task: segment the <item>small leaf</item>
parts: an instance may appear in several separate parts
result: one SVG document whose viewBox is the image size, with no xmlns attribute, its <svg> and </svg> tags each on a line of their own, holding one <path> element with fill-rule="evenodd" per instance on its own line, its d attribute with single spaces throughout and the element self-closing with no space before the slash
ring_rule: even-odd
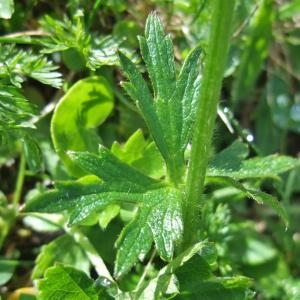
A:
<svg viewBox="0 0 300 300">
<path fill-rule="evenodd" d="M 19 263 L 18 261 L 5 259 L 0 259 L 0 284 L 1 286 L 4 285 L 13 277 L 15 270 Z"/>
<path fill-rule="evenodd" d="M 98 77 L 94 76 L 83 79 L 74 84 L 68 91 L 64 97 L 59 102 L 52 117 L 51 126 L 51 133 L 55 149 L 63 161 L 70 172 L 75 176 L 81 176 L 85 173 L 71 161 L 65 153 L 70 150 L 79 151 L 90 151 L 96 153 L 98 145 L 100 140 L 94 128 L 103 123 L 110 113 L 113 107 L 113 96 L 111 88 L 107 81 L 102 77 Z"/>
<path fill-rule="evenodd" d="M 28 135 L 27 135 L 23 138 L 23 142 L 24 152 L 25 158 L 30 170 L 33 172 L 36 172 L 40 170 L 41 168 L 41 152 L 39 147 L 37 143 L 33 138 Z"/>
<path fill-rule="evenodd" d="M 282 220 L 284 222 L 285 226 L 288 226 L 289 221 L 289 217 L 283 205 L 274 197 L 273 196 L 258 190 L 252 189 L 245 186 L 241 183 L 230 177 L 222 176 L 208 176 L 207 179 L 207 183 L 212 183 L 223 184 L 227 185 L 232 186 L 237 189 L 244 193 L 246 196 L 254 200 L 258 203 L 267 205 L 273 209 L 278 215 Z"/>
<path fill-rule="evenodd" d="M 289 2 L 291 3 L 286 3 L 280 6 L 279 13 L 279 18 L 280 20 L 284 20 L 295 17 L 300 14 L 300 1 L 298 0 L 293 0 Z"/>
<path fill-rule="evenodd" d="M 272 155 L 264 157 L 257 157 L 245 160 L 242 159 L 245 158 L 247 151 L 245 147 L 238 142 L 236 142 L 218 154 L 213 158 L 208 168 L 207 175 L 210 176 L 227 176 L 235 179 L 260 178 L 276 178 L 277 175 L 283 173 L 296 167 L 300 164 L 299 160 L 288 156 Z"/>
<path fill-rule="evenodd" d="M 6 19 L 10 19 L 14 11 L 14 4 L 13 0 L 0 0 L 0 18 Z"/>
<path fill-rule="evenodd" d="M 93 280 L 88 277 L 85 273 L 74 268 L 67 266 L 57 265 L 48 269 L 45 274 L 45 278 L 38 282 L 39 293 L 39 299 L 44 300 L 54 299 L 69 300 L 98 300 L 98 294 L 96 290 L 93 285 Z"/>
<path fill-rule="evenodd" d="M 127 163 L 150 177 L 158 179 L 165 175 L 164 164 L 163 159 L 154 142 L 146 141 L 141 130 L 137 130 L 136 132 L 131 135 L 124 145 L 121 146 L 118 142 L 114 142 L 111 148 L 111 152 L 115 155 L 121 160 Z"/>
</svg>

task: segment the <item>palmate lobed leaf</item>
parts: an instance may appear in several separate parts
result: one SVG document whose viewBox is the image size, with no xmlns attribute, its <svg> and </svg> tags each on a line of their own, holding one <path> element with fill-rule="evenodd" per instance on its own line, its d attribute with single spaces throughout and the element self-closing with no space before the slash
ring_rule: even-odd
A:
<svg viewBox="0 0 300 300">
<path fill-rule="evenodd" d="M 119 241 L 119 248 L 115 272 L 117 277 L 123 275 L 137 262 L 138 258 L 147 253 L 154 241 L 159 254 L 164 260 L 171 260 L 174 251 L 175 243 L 180 241 L 183 228 L 181 206 L 181 192 L 177 189 L 165 187 L 157 181 L 141 173 L 118 159 L 106 148 L 100 146 L 99 155 L 86 152 L 73 152 L 69 153 L 71 160 L 88 173 L 98 176 L 102 181 L 93 177 L 83 178 L 77 182 L 66 182 L 57 184 L 57 189 L 39 195 L 26 204 L 24 212 L 53 212 L 60 213 L 66 210 L 70 214 L 69 221 L 70 225 L 80 222 L 92 214 L 99 212 L 109 205 L 127 203 L 138 203 L 140 208 L 136 217 L 124 230 Z"/>
<path fill-rule="evenodd" d="M 161 258 L 168 261 L 172 259 L 175 246 L 181 239 L 183 227 L 181 204 L 181 194 L 178 190 L 170 188 L 163 188 L 150 191 L 144 194 L 140 208 L 134 220 L 125 227 L 117 243 L 119 250 L 117 256 L 115 268 L 115 274 L 117 278 L 128 272 L 131 267 L 150 250 L 151 245 L 153 240 Z"/>
<path fill-rule="evenodd" d="M 145 37 L 139 37 L 141 52 L 153 86 L 153 96 L 151 93 L 146 82 L 133 63 L 120 52 L 120 58 L 121 64 L 130 82 L 124 83 L 124 88 L 134 101 L 136 101 L 155 141 L 166 162 L 168 174 L 173 182 L 179 183 L 183 178 L 184 169 L 185 165 L 184 160 L 184 151 L 190 138 L 191 128 L 195 112 L 195 107 L 194 103 L 199 95 L 200 80 L 199 77 L 199 68 L 200 48 L 196 47 L 188 56 L 178 77 L 176 76 L 173 47 L 170 37 L 165 35 L 162 25 L 159 19 L 155 14 L 151 14 L 147 19 L 145 31 Z"/>
</svg>

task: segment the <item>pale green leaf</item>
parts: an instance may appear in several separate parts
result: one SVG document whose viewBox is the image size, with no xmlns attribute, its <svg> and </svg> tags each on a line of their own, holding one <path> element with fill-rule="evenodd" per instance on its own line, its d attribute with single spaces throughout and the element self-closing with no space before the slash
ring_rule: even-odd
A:
<svg viewBox="0 0 300 300">
<path fill-rule="evenodd" d="M 284 4 L 280 6 L 279 13 L 279 17 L 282 21 L 283 20 L 299 16 L 300 12 L 300 1 L 298 0 L 293 0 L 288 3 L 284 3 Z"/>
<path fill-rule="evenodd" d="M 74 240 L 70 235 L 65 234 L 59 237 L 47 244 L 42 247 L 41 251 L 36 260 L 32 275 L 32 278 L 35 279 L 42 277 L 47 269 L 52 266 L 56 263 L 68 264 L 83 271 L 88 274 L 90 265 L 86 256 L 80 246 Z M 62 251 L 62 249 L 68 249 L 68 251 Z"/>
<path fill-rule="evenodd" d="M 98 295 L 96 290 L 93 285 L 93 280 L 88 277 L 85 273 L 74 268 L 67 266 L 57 265 L 48 269 L 45 274 L 45 278 L 38 282 L 39 295 L 39 299 L 44 300 L 54 299 L 67 300 L 98 300 Z"/>
<path fill-rule="evenodd" d="M 0 0 L 0 18 L 6 19 L 10 19 L 14 11 L 14 4 L 13 0 Z"/>
<path fill-rule="evenodd" d="M 17 260 L 12 260 L 4 259 L 0 258 L 0 285 L 2 286 L 4 285 L 13 277 L 15 270 L 19 263 Z"/>
<path fill-rule="evenodd" d="M 113 94 L 110 86 L 105 78 L 95 76 L 83 79 L 77 82 L 71 87 L 63 98 L 59 102 L 55 110 L 51 123 L 51 133 L 55 149 L 63 161 L 70 172 L 75 176 L 82 176 L 84 173 L 80 168 L 74 165 L 65 152 L 70 150 L 77 151 L 90 151 L 96 153 L 100 139 L 95 130 L 96 127 L 103 123 L 110 113 L 113 107 Z"/>
<path fill-rule="evenodd" d="M 114 142 L 111 148 L 111 152 L 115 155 L 121 160 L 127 163 L 140 171 L 145 174 L 151 177 L 159 179 L 165 174 L 164 165 L 163 159 L 154 142 L 150 142 L 145 139 L 141 130 L 139 129 L 131 135 L 124 145 L 120 145 L 118 142 Z"/>
</svg>

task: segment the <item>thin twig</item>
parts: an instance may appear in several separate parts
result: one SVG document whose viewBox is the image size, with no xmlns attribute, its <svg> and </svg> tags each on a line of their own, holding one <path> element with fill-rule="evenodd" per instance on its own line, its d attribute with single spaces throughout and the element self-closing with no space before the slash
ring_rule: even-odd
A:
<svg viewBox="0 0 300 300">
<path fill-rule="evenodd" d="M 234 33 L 231 38 L 232 40 L 236 38 L 241 34 L 248 24 L 257 10 L 258 8 L 258 4 L 256 4 L 254 8 L 241 24 L 238 28 Z"/>
<path fill-rule="evenodd" d="M 149 270 L 156 255 L 156 250 L 155 248 L 152 252 L 151 256 L 143 272 L 137 285 L 136 290 L 140 290 L 139 289 L 144 281 L 146 276 L 147 276 Z"/>
</svg>

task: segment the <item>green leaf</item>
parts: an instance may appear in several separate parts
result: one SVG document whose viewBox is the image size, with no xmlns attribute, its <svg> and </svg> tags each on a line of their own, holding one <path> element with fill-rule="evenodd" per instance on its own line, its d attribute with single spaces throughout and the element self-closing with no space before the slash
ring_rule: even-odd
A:
<svg viewBox="0 0 300 300">
<path fill-rule="evenodd" d="M 215 155 L 210 162 L 210 165 L 212 168 L 228 170 L 229 171 L 235 170 L 239 170 L 244 159 L 246 159 L 249 153 L 248 146 L 244 143 L 238 140 L 231 144 L 231 145 Z"/>
<path fill-rule="evenodd" d="M 210 262 L 216 260 L 216 250 L 213 244 L 207 241 L 203 241 L 194 245 L 186 250 L 180 254 L 175 258 L 166 266 L 160 270 L 156 277 L 151 280 L 145 284 L 137 291 L 135 295 L 134 300 L 141 299 L 161 299 L 166 292 L 170 283 L 172 276 L 172 274 L 176 273 L 178 269 L 188 263 L 195 256 L 200 256 L 203 262 L 207 261 Z M 208 264 L 204 262 L 202 269 L 198 268 L 197 273 L 198 279 L 200 274 L 211 274 L 210 268 Z"/>
<path fill-rule="evenodd" d="M 144 256 L 149 250 L 153 240 L 161 258 L 168 261 L 172 259 L 175 246 L 181 239 L 183 227 L 181 205 L 181 194 L 177 189 L 165 188 L 163 189 L 158 189 L 146 192 L 143 196 L 142 203 L 135 219 L 125 227 L 118 241 L 118 250 L 115 268 L 115 274 L 118 277 L 124 274 L 137 262 L 139 257 Z"/>
<path fill-rule="evenodd" d="M 200 49 L 196 48 L 188 57 L 177 80 L 176 79 L 173 46 L 170 37 L 165 35 L 162 25 L 159 19 L 155 14 L 151 14 L 147 19 L 145 31 L 145 38 L 139 37 L 141 51 L 151 80 L 154 92 L 154 103 L 156 112 L 159 120 L 162 127 L 164 136 L 169 150 L 169 157 L 167 163 L 169 175 L 173 181 L 178 182 L 182 180 L 184 165 L 184 150 L 187 145 L 190 131 L 195 112 L 195 105 L 193 105 L 199 94 L 198 61 L 200 54 Z"/>
<path fill-rule="evenodd" d="M 195 107 L 194 103 L 198 99 L 200 82 L 199 75 L 199 64 L 200 50 L 197 46 L 188 56 L 177 79 L 175 69 L 173 46 L 170 37 L 165 35 L 162 25 L 159 19 L 155 14 L 151 14 L 147 19 L 145 31 L 145 38 L 139 37 L 141 52 L 153 86 L 153 96 L 151 93 L 144 79 L 132 62 L 121 53 L 120 58 L 121 64 L 130 82 L 124 83 L 123 86 L 132 99 L 136 101 L 155 141 L 158 148 L 162 154 L 167 166 L 167 173 L 168 177 L 173 183 L 178 184 L 182 182 L 185 168 L 184 152 L 190 138 L 191 128 L 194 119 Z"/>
<path fill-rule="evenodd" d="M 75 176 L 80 176 L 85 173 L 78 167 L 73 164 L 65 153 L 69 150 L 80 151 L 90 151 L 96 153 L 98 145 L 100 140 L 94 128 L 103 123 L 110 113 L 113 107 L 113 96 L 111 88 L 107 81 L 102 77 L 93 76 L 80 80 L 71 87 L 63 98 L 59 102 L 52 117 L 51 126 L 51 133 L 55 149 L 63 161 L 70 172 Z"/>
<path fill-rule="evenodd" d="M 41 168 L 41 152 L 36 140 L 34 140 L 31 136 L 27 135 L 23 137 L 23 146 L 25 158 L 30 170 L 34 172 L 36 172 L 40 170 Z"/>
<path fill-rule="evenodd" d="M 291 3 L 286 3 L 281 6 L 280 5 L 279 14 L 279 19 L 283 20 L 295 17 L 300 14 L 300 1 L 298 0 L 293 0 L 289 2 Z"/>
<path fill-rule="evenodd" d="M 131 98 L 135 101 L 143 116 L 149 128 L 153 138 L 155 141 L 157 146 L 165 160 L 167 161 L 169 155 L 162 128 L 157 115 L 154 108 L 152 96 L 147 84 L 140 73 L 136 67 L 125 55 L 120 52 L 119 54 L 120 58 L 121 65 L 129 79 L 131 83 L 124 83 L 122 84 L 124 88 Z"/>
<path fill-rule="evenodd" d="M 14 4 L 13 0 L 0 0 L 0 18 L 6 19 L 10 19 L 14 11 Z"/>
<path fill-rule="evenodd" d="M 6 134 L 12 129 L 34 127 L 29 121 L 34 115 L 34 109 L 32 105 L 28 101 L 22 93 L 20 89 L 12 85 L 4 84 L 0 82 L 0 130 L 1 134 Z"/>
<path fill-rule="evenodd" d="M 180 128 L 182 127 L 181 131 L 180 144 L 181 149 L 184 151 L 190 139 L 191 134 L 191 130 L 195 117 L 195 113 L 196 103 L 199 97 L 200 87 L 199 65 L 199 61 L 201 50 L 199 47 L 195 47 L 190 53 L 187 57 L 181 70 L 177 82 L 176 89 L 170 104 L 173 111 L 171 115 L 177 116 L 177 121 L 182 120 L 182 124 Z M 177 134 L 176 132 L 173 134 Z M 180 118 L 178 116 L 182 117 Z"/>
<path fill-rule="evenodd" d="M 4 285 L 5 284 L 11 279 L 13 275 L 15 270 L 19 263 L 18 261 L 3 259 L 0 258 L 0 285 Z"/>
<path fill-rule="evenodd" d="M 283 173 L 296 167 L 299 165 L 299 160 L 291 157 L 278 155 L 276 154 L 264 157 L 257 157 L 245 160 L 242 159 L 247 155 L 246 147 L 236 142 L 215 156 L 210 163 L 207 173 L 208 176 L 227 176 L 236 179 L 259 178 L 276 178 L 277 175 Z"/>
<path fill-rule="evenodd" d="M 222 176 L 208 176 L 207 179 L 207 183 L 215 183 L 228 185 L 233 187 L 239 190 L 248 197 L 254 200 L 258 203 L 267 205 L 273 209 L 278 215 L 282 220 L 284 222 L 285 226 L 288 226 L 289 221 L 289 217 L 283 205 L 273 196 L 258 190 L 246 187 L 241 183 L 230 177 Z"/>
<path fill-rule="evenodd" d="M 119 191 L 115 191 L 116 187 L 113 189 L 107 184 L 97 182 L 93 183 L 84 178 L 78 182 L 66 182 L 57 184 L 57 188 L 53 190 L 37 195 L 26 204 L 23 210 L 25 212 L 59 213 L 66 211 L 69 213 L 69 225 L 79 223 L 92 214 L 98 213 L 111 204 L 117 204 L 128 201 L 130 203 L 139 201 L 142 196 L 139 194 L 129 194 L 127 190 L 123 191 L 124 187 L 120 185 Z"/>
<path fill-rule="evenodd" d="M 81 270 L 88 274 L 90 265 L 88 261 L 86 256 L 80 246 L 74 240 L 70 235 L 65 234 L 59 237 L 47 244 L 43 246 L 41 252 L 38 256 L 36 260 L 32 275 L 32 278 L 35 279 L 42 277 L 47 269 L 57 263 L 69 264 L 76 268 Z M 64 249 L 68 249 L 68 251 L 61 251 Z"/>
<path fill-rule="evenodd" d="M 111 186 L 123 186 L 123 190 L 130 192 L 130 191 L 134 192 L 143 190 L 153 184 L 158 183 L 155 180 L 142 174 L 142 173 L 121 161 L 109 151 L 109 150 L 102 146 L 99 146 L 99 153 L 98 155 L 87 152 L 68 152 L 68 155 L 73 163 L 77 165 L 90 174 L 96 175 Z"/>
<path fill-rule="evenodd" d="M 54 299 L 69 300 L 98 300 L 98 294 L 96 290 L 93 285 L 93 280 L 88 277 L 85 273 L 74 268 L 67 266 L 57 265 L 48 269 L 45 274 L 45 278 L 38 282 L 39 293 L 39 299 L 44 300 Z"/>
<path fill-rule="evenodd" d="M 141 130 L 139 129 L 129 137 L 125 144 L 121 146 L 118 142 L 114 142 L 111 148 L 111 152 L 115 155 L 122 161 L 129 164 L 143 173 L 151 177 L 158 179 L 165 175 L 164 164 L 163 159 L 154 142 L 146 141 Z"/>
<path fill-rule="evenodd" d="M 246 38 L 242 53 L 241 62 L 239 66 L 238 71 L 233 87 L 233 91 L 232 98 L 235 105 L 240 101 L 247 99 L 249 96 L 249 92 L 251 92 L 265 60 L 268 54 L 268 49 L 272 34 L 272 26 L 275 15 L 274 5 L 273 0 L 263 0 L 259 2 L 259 7 L 250 24 L 250 32 Z"/>
<path fill-rule="evenodd" d="M 2 78 L 6 78 L 14 85 L 20 88 L 26 77 L 32 78 L 44 84 L 52 86 L 59 89 L 62 85 L 61 73 L 57 72 L 58 66 L 54 65 L 52 61 L 47 59 L 44 55 L 36 54 L 31 50 L 26 51 L 17 49 L 14 45 L 3 45 L 0 49 L 0 64 L 7 66 L 0 69 L 0 74 Z"/>
<path fill-rule="evenodd" d="M 171 98 L 176 87 L 176 78 L 174 58 L 173 47 L 170 37 L 165 35 L 162 25 L 156 14 L 150 14 L 146 21 L 145 32 L 145 38 L 139 37 L 141 51 L 151 79 L 154 91 L 155 98 L 159 101 L 166 102 Z"/>
</svg>

